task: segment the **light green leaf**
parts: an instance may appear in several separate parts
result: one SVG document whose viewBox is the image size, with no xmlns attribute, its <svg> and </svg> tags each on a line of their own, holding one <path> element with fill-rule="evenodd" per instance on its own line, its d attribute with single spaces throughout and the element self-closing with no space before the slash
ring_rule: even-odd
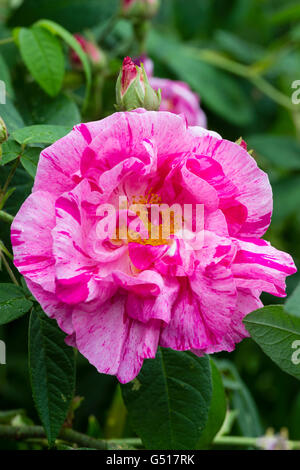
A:
<svg viewBox="0 0 300 470">
<path fill-rule="evenodd" d="M 194 449 L 207 422 L 212 392 L 211 374 L 208 356 L 200 358 L 188 352 L 179 352 L 167 349 L 160 349 L 157 354 L 155 359 L 146 360 L 141 372 L 133 382 L 122 386 L 122 391 L 125 403 L 129 413 L 129 418 L 133 428 L 148 449 Z"/>
<path fill-rule="evenodd" d="M 272 164 L 279 168 L 300 170 L 300 143 L 291 137 L 287 136 L 269 135 L 259 134 L 251 136 L 246 139 L 249 148 L 254 149 L 255 152 L 260 155 Z"/>
<path fill-rule="evenodd" d="M 12 137 L 20 144 L 51 144 L 55 142 L 64 136 L 71 131 L 72 127 L 49 125 L 37 125 L 33 126 L 30 126 L 17 130 L 12 133 Z"/>
<path fill-rule="evenodd" d="M 300 318 L 286 313 L 281 305 L 273 305 L 264 307 L 247 315 L 243 321 L 252 338 L 275 363 L 284 371 L 300 380 Z M 297 357 L 297 344 L 299 353 Z"/>
<path fill-rule="evenodd" d="M 64 341 L 65 335 L 58 327 L 55 321 L 50 319 L 39 309 L 33 311 L 30 318 L 29 333 L 29 366 L 31 383 L 34 401 L 47 436 L 50 445 L 52 445 L 57 437 L 67 415 L 70 406 L 74 391 L 75 381 L 75 365 L 74 350 L 70 347 L 66 345 Z"/>
<path fill-rule="evenodd" d="M 75 51 L 81 60 L 86 77 L 87 86 L 86 87 L 85 106 L 87 106 L 89 98 L 91 87 L 92 78 L 91 69 L 90 63 L 86 54 L 83 50 L 81 46 L 71 33 L 70 35 L 68 31 L 58 24 L 52 21 L 44 19 L 46 20 L 41 20 L 36 23 L 37 26 L 45 29 L 51 31 L 51 33 L 58 35 L 62 39 Z"/>
<path fill-rule="evenodd" d="M 53 97 L 58 94 L 62 86 L 64 74 L 64 58 L 61 45 L 59 41 L 55 36 L 45 29 L 34 26 L 30 29 L 26 28 L 21 28 L 18 35 L 18 41 L 21 55 L 29 71 L 44 91 Z"/>
<path fill-rule="evenodd" d="M 26 299 L 24 292 L 21 288 L 12 284 L 2 283 L 4 284 L 0 284 L 0 325 L 6 324 L 17 319 L 22 316 L 29 311 L 33 304 L 30 300 Z"/>
<path fill-rule="evenodd" d="M 209 447 L 213 440 L 216 435 L 221 428 L 225 418 L 227 405 L 225 391 L 221 375 L 215 363 L 210 358 L 210 362 L 212 374 L 212 397 L 210 406 L 209 411 L 208 419 L 205 427 L 197 444 L 197 449 L 205 449 Z"/>
</svg>

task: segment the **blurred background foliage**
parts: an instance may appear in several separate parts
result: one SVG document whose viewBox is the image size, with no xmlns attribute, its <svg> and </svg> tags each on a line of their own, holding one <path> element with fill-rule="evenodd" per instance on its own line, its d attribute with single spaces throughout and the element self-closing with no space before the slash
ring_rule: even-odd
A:
<svg viewBox="0 0 300 470">
<path fill-rule="evenodd" d="M 220 133 L 223 137 L 234 141 L 242 136 L 254 151 L 254 156 L 261 167 L 268 172 L 274 191 L 274 213 L 271 227 L 266 236 L 277 248 L 291 253 L 299 267 L 300 261 L 300 105 L 292 104 L 292 83 L 300 78 L 300 5 L 298 1 L 278 0 L 162 0 L 158 15 L 154 18 L 147 37 L 146 51 L 155 63 L 155 76 L 186 81 L 201 98 L 202 106 L 208 117 L 208 127 Z M 82 115 L 81 106 L 84 93 L 84 79 L 81 73 L 74 74 L 69 64 L 67 49 L 63 90 L 56 98 L 49 98 L 32 79 L 25 68 L 17 48 L 12 42 L 0 46 L 0 78 L 8 83 L 8 105 L 0 105 L 0 114 L 7 124 L 10 132 L 25 125 L 38 124 L 59 124 L 71 126 L 82 120 L 101 118 L 113 112 L 115 80 L 124 55 L 138 56 L 142 52 L 134 34 L 134 29 L 129 20 L 111 20 L 118 8 L 118 0 L 44 0 L 0 1 L 0 39 L 10 37 L 12 28 L 30 25 L 43 17 L 57 22 L 72 33 L 79 32 L 98 42 L 108 58 L 108 71 L 104 79 L 98 79 L 95 71 L 93 75 L 93 98 L 87 111 Z M 289 428 L 290 439 L 300 439 L 300 397 L 299 382 L 281 371 L 259 348 L 252 340 L 248 339 L 239 344 L 234 353 L 219 355 L 231 406 L 239 411 L 233 430 L 236 434 L 252 436 L 260 435 L 270 426 L 278 430 L 283 427 Z M 85 398 L 76 412 L 75 427 L 94 436 L 119 437 L 131 434 L 114 377 L 101 375 L 78 354 L 77 388 L 76 394 Z M 6 340 L 8 366 L 0 366 L 0 409 L 24 408 L 33 421 L 38 422 L 31 396 L 27 365 L 27 339 L 28 317 L 23 318 L 0 329 L 0 338 Z M 6 211 L 14 215 L 32 188 L 33 178 L 24 168 L 18 168 L 11 184 L 16 189 L 5 205 Z M 1 222 L 0 239 L 10 248 L 8 226 Z M 288 293 L 292 292 L 299 280 L 299 275 L 294 275 L 288 282 Z M 0 182 L 4 182 L 10 167 L 0 167 Z M 265 304 L 278 303 L 279 299 L 266 295 L 262 298 Z M 0 282 L 10 282 L 6 272 L 2 265 Z M 0 443 L 0 447 L 7 447 L 8 443 Z M 7 79 L 6 67 L 11 75 Z"/>
</svg>

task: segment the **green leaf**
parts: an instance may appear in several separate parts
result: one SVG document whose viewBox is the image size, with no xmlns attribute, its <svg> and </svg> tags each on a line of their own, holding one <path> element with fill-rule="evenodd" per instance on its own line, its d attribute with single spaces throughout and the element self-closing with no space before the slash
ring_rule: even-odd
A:
<svg viewBox="0 0 300 470">
<path fill-rule="evenodd" d="M 2 80 L 5 84 L 6 92 L 9 97 L 12 98 L 14 97 L 14 93 L 11 80 L 9 69 L 6 63 L 1 54 L 0 55 L 0 80 Z"/>
<path fill-rule="evenodd" d="M 4 121 L 6 125 L 7 129 L 9 133 L 13 132 L 13 131 L 22 127 L 25 125 L 23 119 L 11 101 L 7 98 L 6 100 L 6 104 L 0 104 L 0 115 Z"/>
<path fill-rule="evenodd" d="M 264 51 L 262 47 L 252 42 L 248 42 L 244 40 L 237 35 L 225 30 L 216 30 L 214 37 L 220 48 L 231 55 L 239 61 L 242 61 L 248 64 L 251 64 L 261 59 L 264 55 Z"/>
<path fill-rule="evenodd" d="M 209 361 L 207 356 L 200 358 L 188 352 L 179 352 L 168 349 L 159 349 L 155 359 L 146 360 L 138 377 L 131 383 L 122 386 L 123 397 L 129 413 L 129 418 L 133 428 L 148 449 L 194 449 L 207 422 L 212 392 L 211 374 Z"/>
<path fill-rule="evenodd" d="M 273 23 L 278 24 L 282 24 L 290 22 L 297 21 L 300 19 L 300 6 L 298 2 L 297 2 L 287 5 L 286 5 L 270 16 L 270 21 Z"/>
<path fill-rule="evenodd" d="M 22 316 L 29 311 L 32 306 L 32 302 L 25 297 L 23 290 L 19 287 L 12 284 L 0 284 L 0 325 L 6 324 L 17 319 Z"/>
<path fill-rule="evenodd" d="M 23 153 L 21 158 L 21 162 L 23 166 L 28 173 L 33 178 L 35 178 L 36 172 L 41 150 L 40 148 L 32 147 L 30 148 L 26 148 Z"/>
<path fill-rule="evenodd" d="M 296 349 L 296 344 L 300 350 L 300 318 L 286 313 L 281 305 L 275 305 L 273 306 L 266 306 L 247 315 L 243 321 L 247 330 L 248 330 L 254 340 L 271 359 L 284 371 L 300 380 L 300 367 L 299 362 L 295 359 L 297 354 Z"/>
<path fill-rule="evenodd" d="M 119 0 L 66 0 L 54 2 L 53 0 L 26 0 L 16 9 L 14 8 L 10 15 L 9 24 L 14 26 L 25 25 L 29 25 L 41 18 L 45 17 L 57 22 L 69 30 L 74 33 L 88 29 L 104 21 L 111 16 L 117 11 Z"/>
<path fill-rule="evenodd" d="M 232 405 L 232 409 L 238 411 L 237 424 L 242 435 L 245 436 L 257 437 L 263 435 L 263 428 L 261 424 L 257 408 L 254 400 L 249 390 L 239 375 L 237 369 L 231 361 L 225 360 L 218 360 L 217 363 L 219 369 L 223 375 L 223 381 L 225 388 L 233 392 L 231 399 Z"/>
<path fill-rule="evenodd" d="M 272 219 L 273 223 L 276 222 L 280 222 L 294 213 L 298 212 L 300 203 L 300 193 L 299 189 L 300 181 L 300 175 L 294 175 L 283 179 L 273 184 L 274 208 Z"/>
<path fill-rule="evenodd" d="M 232 76 L 224 72 L 201 60 L 199 55 L 200 49 L 184 46 L 179 42 L 151 31 L 148 47 L 151 54 L 164 63 L 182 80 L 188 83 L 200 96 L 204 104 L 225 119 L 237 125 L 242 126 L 249 124 L 253 119 L 253 109 L 251 101 L 246 93 L 241 86 L 239 81 Z"/>
<path fill-rule="evenodd" d="M 221 428 L 225 418 L 227 405 L 225 391 L 221 375 L 215 363 L 210 358 L 210 362 L 212 374 L 212 397 L 210 406 L 209 410 L 208 419 L 205 427 L 197 444 L 197 449 L 205 449 L 209 447 L 209 446 L 220 429 Z"/>
<path fill-rule="evenodd" d="M 284 305 L 284 310 L 288 313 L 298 317 L 300 317 L 300 282 L 298 285 L 291 295 L 289 296 Z"/>
<path fill-rule="evenodd" d="M 58 94 L 62 86 L 64 74 L 64 58 L 61 45 L 59 41 L 55 36 L 45 29 L 34 26 L 29 29 L 25 28 L 21 28 L 18 35 L 18 39 L 21 55 L 28 69 L 41 88 L 52 97 Z"/>
<path fill-rule="evenodd" d="M 66 345 L 64 341 L 65 335 L 58 327 L 55 321 L 50 319 L 39 309 L 33 311 L 30 318 L 29 331 L 29 366 L 31 383 L 34 401 L 47 436 L 50 445 L 53 445 L 58 435 L 66 417 L 70 406 L 73 395 L 75 383 L 75 363 L 74 350 L 70 347 Z"/>
<path fill-rule="evenodd" d="M 64 136 L 71 131 L 71 127 L 51 125 L 33 125 L 35 126 L 30 126 L 17 130 L 12 133 L 12 137 L 20 144 L 51 144 L 55 142 Z"/>
<path fill-rule="evenodd" d="M 21 148 L 19 144 L 12 139 L 10 138 L 2 144 L 2 157 L 0 160 L 0 165 L 4 165 L 16 159 L 21 153 Z"/>
<path fill-rule="evenodd" d="M 71 33 L 70 35 L 68 31 L 58 24 L 52 21 L 48 20 L 40 20 L 35 24 L 39 27 L 45 28 L 47 30 L 51 31 L 51 33 L 58 35 L 62 39 L 75 51 L 81 60 L 86 77 L 87 84 L 86 88 L 85 103 L 85 107 L 87 106 L 89 98 L 91 87 L 92 79 L 91 68 L 89 60 L 86 54 L 83 50 L 81 46 Z"/>
<path fill-rule="evenodd" d="M 73 127 L 75 125 L 81 122 L 81 116 L 77 104 L 71 99 L 65 95 L 61 94 L 54 99 L 54 100 L 44 96 L 33 109 L 35 120 L 34 124 L 60 125 Z"/>
<path fill-rule="evenodd" d="M 300 168 L 300 143 L 291 137 L 287 136 L 269 135 L 260 134 L 251 136 L 246 139 L 249 148 L 254 149 L 254 151 L 264 158 L 269 162 L 279 168 L 296 170 Z"/>
</svg>

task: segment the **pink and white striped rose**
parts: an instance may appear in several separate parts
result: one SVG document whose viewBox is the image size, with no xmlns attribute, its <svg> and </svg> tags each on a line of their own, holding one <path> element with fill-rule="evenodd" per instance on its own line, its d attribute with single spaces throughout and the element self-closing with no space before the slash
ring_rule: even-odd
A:
<svg viewBox="0 0 300 470">
<path fill-rule="evenodd" d="M 264 291 L 282 298 L 285 294 L 285 278 L 296 271 L 292 258 L 286 253 L 277 250 L 262 238 L 270 224 L 272 209 L 272 192 L 268 178 L 242 146 L 223 139 L 219 135 L 198 127 L 187 127 L 185 118 L 168 112 L 139 110 L 117 113 L 100 121 L 77 125 L 68 135 L 42 151 L 33 191 L 16 216 L 11 231 L 15 264 L 25 279 L 29 288 L 49 317 L 56 319 L 60 327 L 67 335 L 67 342 L 78 349 L 101 373 L 116 375 L 123 384 L 133 379 L 139 372 L 145 358 L 154 358 L 158 345 L 181 351 L 190 350 L 198 355 L 233 350 L 238 342 L 248 335 L 242 322 L 245 315 L 262 306 L 259 296 Z M 175 232 L 168 243 L 159 244 L 128 240 L 98 239 L 96 229 L 100 219 L 98 210 L 102 203 L 116 205 L 120 195 L 131 200 L 138 195 L 145 195 L 154 192 L 166 204 L 204 204 L 203 247 L 198 250 L 187 250 L 184 241 L 178 240 Z"/>
</svg>

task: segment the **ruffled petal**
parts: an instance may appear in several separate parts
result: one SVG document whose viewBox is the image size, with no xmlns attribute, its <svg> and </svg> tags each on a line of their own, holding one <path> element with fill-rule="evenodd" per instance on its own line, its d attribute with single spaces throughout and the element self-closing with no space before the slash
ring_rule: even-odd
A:
<svg viewBox="0 0 300 470">
<path fill-rule="evenodd" d="M 51 231 L 55 224 L 55 200 L 52 194 L 43 191 L 39 191 L 30 195 L 24 203 L 13 221 L 11 229 L 11 238 L 14 255 L 14 263 L 22 275 L 34 282 L 41 285 L 47 291 L 54 292 L 55 288 L 55 274 L 54 269 L 55 259 L 52 252 L 52 240 Z"/>
<path fill-rule="evenodd" d="M 288 275 L 292 275 L 296 272 L 296 268 L 292 258 L 289 254 L 278 250 L 274 248 L 265 240 L 249 239 L 240 240 L 235 240 L 237 248 L 237 253 L 232 266 L 232 272 L 234 276 L 236 284 L 239 288 L 248 288 L 267 292 L 278 297 L 283 297 L 286 295 L 285 290 L 286 285 L 285 280 Z"/>
<path fill-rule="evenodd" d="M 125 296 L 118 295 L 99 306 L 96 301 L 85 305 L 82 309 L 75 308 L 73 314 L 72 319 L 76 335 L 76 345 L 79 351 L 96 367 L 99 372 L 107 374 L 116 375 L 121 383 L 125 383 L 133 380 L 139 372 L 145 358 L 155 357 L 157 348 L 160 329 L 160 321 L 154 321 L 144 324 L 131 319 L 125 314 Z"/>
<path fill-rule="evenodd" d="M 238 233 L 238 236 L 244 237 L 260 237 L 265 233 L 270 223 L 272 212 L 272 192 L 268 177 L 266 173 L 259 169 L 254 159 L 247 152 L 243 147 L 231 142 L 224 140 L 216 139 L 209 136 L 199 139 L 195 153 L 211 157 L 220 164 L 224 173 L 232 182 L 238 190 L 238 201 L 246 207 L 247 211 L 247 216 Z"/>
</svg>

